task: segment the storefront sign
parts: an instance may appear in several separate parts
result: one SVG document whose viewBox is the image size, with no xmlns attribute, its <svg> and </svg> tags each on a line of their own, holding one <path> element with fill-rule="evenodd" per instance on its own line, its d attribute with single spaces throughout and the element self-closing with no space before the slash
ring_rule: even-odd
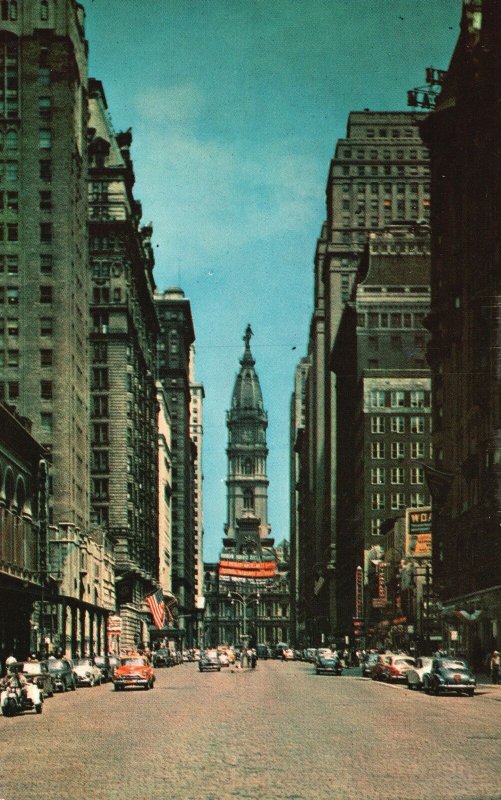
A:
<svg viewBox="0 0 501 800">
<path fill-rule="evenodd" d="M 356 567 L 356 581 L 355 614 L 357 618 L 361 618 L 363 615 L 363 570 L 361 566 Z"/>
<path fill-rule="evenodd" d="M 406 557 L 411 558 L 431 558 L 432 553 L 431 546 L 432 541 L 431 534 L 432 513 L 430 507 L 418 509 L 406 509 Z"/>
</svg>

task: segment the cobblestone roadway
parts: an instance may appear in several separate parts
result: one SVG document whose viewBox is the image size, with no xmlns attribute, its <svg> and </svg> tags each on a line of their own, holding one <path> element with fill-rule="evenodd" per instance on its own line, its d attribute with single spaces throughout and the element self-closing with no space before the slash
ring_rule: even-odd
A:
<svg viewBox="0 0 501 800">
<path fill-rule="evenodd" d="M 14 719 L 0 718 L 1 763 L 0 770 L 0 800 L 133 800 L 235 800 L 325 800 L 490 800 L 501 797 L 501 688 L 481 687 L 476 698 L 431 697 L 352 676 L 328 677 L 314 675 L 309 664 L 266 661 L 253 671 L 200 674 L 193 664 L 158 671 L 155 691 L 112 692 L 111 685 L 69 693 L 46 701 L 42 716 L 28 714 Z"/>
</svg>

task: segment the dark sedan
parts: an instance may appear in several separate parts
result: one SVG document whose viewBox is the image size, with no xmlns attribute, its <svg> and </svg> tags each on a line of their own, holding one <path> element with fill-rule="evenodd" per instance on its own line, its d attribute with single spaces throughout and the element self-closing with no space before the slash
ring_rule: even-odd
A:
<svg viewBox="0 0 501 800">
<path fill-rule="evenodd" d="M 329 656 L 327 655 L 318 657 L 315 664 L 315 670 L 317 675 L 323 674 L 338 675 L 342 675 L 342 664 L 340 658 L 336 656 Z"/>
<path fill-rule="evenodd" d="M 217 651 L 218 650 L 207 650 L 202 653 L 200 658 L 199 665 L 199 669 L 201 672 L 206 671 L 211 671 L 215 670 L 219 672 L 221 669 L 221 665 Z"/>
<path fill-rule="evenodd" d="M 48 661 L 48 668 L 54 684 L 56 691 L 66 692 L 68 689 L 73 691 L 76 689 L 77 683 L 72 664 L 69 659 L 63 658 L 59 659 L 51 658 Z"/>
<path fill-rule="evenodd" d="M 431 671 L 424 676 L 424 688 L 427 693 L 436 695 L 449 693 L 466 694 L 473 697 L 475 690 L 476 680 L 473 674 L 468 667 L 467 663 L 461 659 L 447 658 L 434 658 L 432 664 Z"/>
<path fill-rule="evenodd" d="M 94 662 L 96 666 L 100 669 L 102 677 L 102 682 L 106 682 L 111 680 L 112 676 L 113 668 L 110 662 L 110 658 L 104 655 L 102 656 L 97 656 L 97 654 L 94 658 Z"/>
<path fill-rule="evenodd" d="M 372 667 L 377 663 L 378 659 L 378 653 L 367 653 L 364 657 L 361 663 L 361 668 L 362 676 L 367 677 L 371 677 Z"/>
</svg>

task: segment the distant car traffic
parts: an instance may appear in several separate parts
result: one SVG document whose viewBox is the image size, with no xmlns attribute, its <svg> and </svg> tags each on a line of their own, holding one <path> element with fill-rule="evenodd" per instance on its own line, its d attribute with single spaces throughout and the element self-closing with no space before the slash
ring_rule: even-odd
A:
<svg viewBox="0 0 501 800">
<path fill-rule="evenodd" d="M 153 667 L 157 668 L 162 667 L 168 667 L 173 666 L 174 660 L 170 652 L 167 648 L 160 648 L 152 653 L 152 661 Z"/>
<path fill-rule="evenodd" d="M 442 658 L 433 658 L 431 669 L 424 677 L 424 688 L 427 693 L 436 695 L 449 693 L 466 694 L 472 697 L 475 692 L 476 680 L 473 674 L 464 660 L 444 657 Z"/>
<path fill-rule="evenodd" d="M 282 659 L 285 660 L 294 660 L 295 658 L 294 651 L 290 648 L 284 648 L 282 652 Z"/>
<path fill-rule="evenodd" d="M 154 688 L 155 676 L 153 668 L 146 657 L 136 654 L 132 654 L 120 658 L 120 664 L 114 669 L 113 678 L 114 690 L 118 691 L 132 686 L 141 687 L 147 690 Z"/>
<path fill-rule="evenodd" d="M 221 671 L 221 666 L 220 659 L 216 649 L 209 649 L 201 652 L 200 659 L 198 663 L 200 672 L 209 671 Z"/>
<path fill-rule="evenodd" d="M 416 664 L 414 668 L 409 670 L 406 675 L 407 685 L 410 690 L 421 690 L 424 686 L 424 676 L 431 671 L 432 661 L 431 657 L 424 656 L 416 659 Z"/>
<path fill-rule="evenodd" d="M 64 692 L 68 690 L 74 691 L 77 686 L 77 678 L 74 671 L 74 665 L 72 661 L 66 658 L 56 659 L 49 658 L 48 663 L 48 669 L 52 679 L 55 691 Z"/>
<path fill-rule="evenodd" d="M 113 669 L 110 661 L 110 657 L 103 655 L 101 656 L 95 656 L 94 661 L 95 665 L 100 669 L 102 678 L 102 682 L 110 681 Z"/>
</svg>

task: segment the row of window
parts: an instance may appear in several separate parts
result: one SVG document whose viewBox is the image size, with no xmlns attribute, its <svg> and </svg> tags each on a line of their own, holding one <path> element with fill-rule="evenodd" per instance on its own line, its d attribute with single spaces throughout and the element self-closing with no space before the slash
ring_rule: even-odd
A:
<svg viewBox="0 0 501 800">
<path fill-rule="evenodd" d="M 357 314 L 357 327 L 361 328 L 365 327 L 369 328 L 394 329 L 403 329 L 422 328 L 427 314 L 423 312 L 410 312 L 388 311 L 386 312 L 369 312 L 367 313 L 361 312 Z M 396 287 L 400 292 L 401 287 Z"/>
<path fill-rule="evenodd" d="M 389 445 L 389 453 L 392 459 L 400 459 L 405 458 L 407 449 L 405 442 L 391 442 Z M 409 448 L 409 454 L 411 459 L 421 459 L 425 458 L 425 442 L 411 442 Z M 371 459 L 385 459 L 387 451 L 385 442 L 378 441 L 371 443 Z M 429 447 L 430 457 L 431 459 L 431 444 Z"/>
<path fill-rule="evenodd" d="M 427 149 L 420 150 L 413 148 L 407 150 L 398 149 L 394 150 L 384 149 L 368 149 L 358 148 L 355 150 L 345 148 L 342 152 L 342 157 L 349 159 L 355 158 L 358 159 L 375 159 L 382 158 L 386 160 L 390 159 L 397 160 L 402 160 L 405 158 L 414 159 L 421 158 L 425 160 L 429 160 L 429 153 Z"/>
<path fill-rule="evenodd" d="M 15 318 L 0 318 L 0 336 L 6 335 L 12 337 L 18 337 L 20 330 L 19 319 Z M 40 318 L 40 336 L 45 337 L 53 334 L 53 319 L 50 317 Z"/>
<path fill-rule="evenodd" d="M 369 166 L 360 165 L 356 166 L 343 166 L 341 169 L 341 177 L 373 177 L 382 176 L 386 177 L 395 176 L 410 176 L 429 175 L 429 168 L 425 166 L 418 167 L 414 165 L 409 166 L 399 165 Z"/>
<path fill-rule="evenodd" d="M 407 468 L 403 467 L 392 467 L 389 469 L 390 477 L 390 484 L 397 485 L 406 483 L 407 477 Z M 386 483 L 387 467 L 373 467 L 371 470 L 371 484 L 376 485 L 382 485 Z M 420 485 L 424 484 L 424 471 L 423 467 L 416 466 L 409 469 L 409 479 L 411 485 Z"/>
<path fill-rule="evenodd" d="M 399 492 L 390 494 L 390 510 L 401 510 L 408 507 L 415 508 L 427 505 L 427 496 L 423 493 L 411 493 L 409 498 L 405 493 Z M 385 493 L 372 493 L 371 506 L 373 511 L 383 511 L 387 510 L 387 504 L 388 500 Z M 408 499 L 410 502 L 408 506 Z"/>
<path fill-rule="evenodd" d="M 19 366 L 20 362 L 20 351 L 17 349 L 0 349 L 0 367 L 10 366 L 11 367 Z M 48 367 L 53 365 L 53 349 L 40 349 L 40 367 Z"/>
<path fill-rule="evenodd" d="M 385 127 L 381 127 L 377 128 L 373 127 L 369 127 L 362 129 L 366 138 L 394 138 L 392 139 L 401 138 L 419 138 L 419 136 L 417 128 L 404 127 L 406 128 L 398 127 L 393 128 Z M 362 130 L 357 125 L 357 132 Z"/>
<path fill-rule="evenodd" d="M 19 302 L 19 287 L 6 287 L 0 286 L 0 304 L 17 305 Z M 51 304 L 53 301 L 53 287 L 51 286 L 44 285 L 39 287 L 40 291 L 39 302 L 43 304 Z"/>
<path fill-rule="evenodd" d="M 371 433 L 376 434 L 383 434 L 386 432 L 387 420 L 390 419 L 389 428 L 391 432 L 397 434 L 414 433 L 424 433 L 425 423 L 425 417 L 419 416 L 413 416 L 409 417 L 403 416 L 395 416 L 375 416 L 371 417 Z"/>
<path fill-rule="evenodd" d="M 370 403 L 372 407 L 380 407 L 401 408 L 405 407 L 416 408 L 431 408 L 431 392 L 420 389 L 407 391 L 405 390 L 384 390 L 374 389 L 370 391 Z M 410 418 L 413 419 L 425 419 L 423 418 Z"/>
</svg>

